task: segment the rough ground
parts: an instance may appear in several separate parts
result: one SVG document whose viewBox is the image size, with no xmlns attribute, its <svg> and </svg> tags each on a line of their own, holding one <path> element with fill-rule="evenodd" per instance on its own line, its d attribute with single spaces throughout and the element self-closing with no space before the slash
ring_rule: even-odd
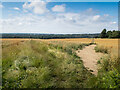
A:
<svg viewBox="0 0 120 90">
<path fill-rule="evenodd" d="M 81 56 L 81 58 L 83 61 L 85 67 L 89 70 L 91 70 L 94 75 L 97 75 L 97 62 L 101 57 L 103 54 L 101 53 L 96 53 L 94 49 L 96 45 L 89 45 L 91 46 L 87 46 L 82 50 L 80 50 L 76 51 L 77 54 L 80 58 Z"/>
</svg>

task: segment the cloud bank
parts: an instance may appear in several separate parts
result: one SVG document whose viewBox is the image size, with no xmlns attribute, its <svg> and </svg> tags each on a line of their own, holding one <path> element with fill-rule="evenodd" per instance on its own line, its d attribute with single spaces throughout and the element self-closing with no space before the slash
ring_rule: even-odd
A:
<svg viewBox="0 0 120 90">
<path fill-rule="evenodd" d="M 25 15 L 18 16 L 13 18 L 5 19 L 2 20 L 3 27 L 3 33 L 49 33 L 56 34 L 54 33 L 62 34 L 66 34 L 71 33 L 69 34 L 82 33 L 97 33 L 101 32 L 102 29 L 106 28 L 111 30 L 112 29 L 117 29 L 117 22 L 114 21 L 113 17 L 108 14 L 100 15 L 93 10 L 92 8 L 88 8 L 86 11 L 79 13 L 75 13 L 65 12 L 66 6 L 65 4 L 60 5 L 56 5 L 50 9 L 54 12 L 52 13 L 46 8 L 47 3 L 42 1 L 43 2 L 38 2 L 24 3 L 23 8 L 23 13 L 24 11 L 25 10 L 30 11 L 32 12 L 28 13 Z M 57 13 L 53 13 L 55 12 L 59 12 Z"/>
</svg>

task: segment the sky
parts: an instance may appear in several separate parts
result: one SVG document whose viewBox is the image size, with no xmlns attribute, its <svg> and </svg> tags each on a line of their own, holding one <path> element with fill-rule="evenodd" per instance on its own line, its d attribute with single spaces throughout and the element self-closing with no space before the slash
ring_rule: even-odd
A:
<svg viewBox="0 0 120 90">
<path fill-rule="evenodd" d="M 119 2 L 119 0 L 44 0 L 44 1 L 50 1 L 50 2 Z M 0 0 L 0 1 L 2 1 L 2 2 L 26 2 L 26 1 L 31 1 L 31 0 Z M 33 0 L 32 0 L 33 1 Z"/>
<path fill-rule="evenodd" d="M 42 1 L 38 2 L 32 1 L 30 2 L 2 2 L 4 3 L 0 4 L 0 8 L 2 11 L 2 19 L 0 19 L 0 23 L 2 23 L 2 25 L 0 27 L 2 30 L 0 33 L 39 33 L 58 34 L 73 34 L 92 33 L 98 33 L 102 31 L 105 27 L 108 30 L 118 30 L 118 2 L 46 2 Z"/>
</svg>

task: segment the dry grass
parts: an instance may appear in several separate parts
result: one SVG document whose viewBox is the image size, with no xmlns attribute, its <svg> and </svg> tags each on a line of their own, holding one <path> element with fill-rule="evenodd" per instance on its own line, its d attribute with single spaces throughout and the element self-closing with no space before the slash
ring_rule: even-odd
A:
<svg viewBox="0 0 120 90">
<path fill-rule="evenodd" d="M 16 39 L 0 39 L 0 40 L 4 41 L 8 41 L 6 42 L 11 41 L 20 41 L 25 40 L 23 41 L 30 40 L 37 40 L 40 41 L 38 40 L 43 41 L 66 41 L 70 42 L 83 43 L 91 43 L 92 39 L 88 38 L 82 38 L 68 39 L 23 39 L 20 38 Z"/>
<path fill-rule="evenodd" d="M 92 39 L 88 38 L 77 38 L 73 39 L 47 39 L 44 41 L 64 41 L 76 43 L 91 43 Z"/>
<path fill-rule="evenodd" d="M 118 51 L 120 48 L 118 45 L 119 45 L 118 42 L 119 39 L 94 39 L 94 41 L 97 45 L 98 44 L 99 47 L 103 47 L 108 49 L 111 53 L 113 55 L 118 55 Z M 72 39 L 33 39 L 32 40 L 39 41 L 52 42 L 56 42 L 54 43 L 61 41 L 62 42 L 73 43 L 77 44 L 84 43 L 91 43 L 92 41 L 92 39 L 88 38 L 76 38 Z M 10 44 L 17 43 L 28 40 L 31 40 L 31 39 L 2 39 L 2 45 L 6 45 Z"/>
<path fill-rule="evenodd" d="M 30 42 L 31 39 L 0 39 L 1 42 L 2 40 L 2 46 L 8 48 L 2 48 L 3 52 L 4 63 L 2 62 L 4 66 L 3 69 L 4 70 L 5 69 L 7 73 L 4 73 L 7 75 L 2 75 L 9 80 L 17 80 L 15 75 L 18 75 L 18 73 L 15 69 L 14 72 L 8 70 L 14 69 L 14 63 L 12 64 L 15 60 L 24 60 L 22 61 L 26 66 L 26 62 L 23 61 L 28 60 L 28 58 L 34 61 L 33 64 L 38 67 L 39 66 L 37 61 L 40 61 L 42 55 L 44 58 L 42 63 L 47 63 L 47 65 L 51 64 L 51 66 L 54 66 L 56 70 L 53 70 L 52 74 L 54 74 L 54 73 L 58 75 L 56 78 L 51 81 L 52 80 L 43 80 L 45 78 L 41 77 L 41 73 L 40 75 L 41 72 L 44 73 L 42 75 L 46 77 L 49 77 L 49 73 L 51 74 L 48 67 L 43 67 L 42 70 L 39 74 L 38 72 L 38 79 L 33 79 L 35 78 L 33 75 L 36 75 L 36 71 L 34 67 L 32 68 L 28 68 L 25 72 L 29 74 L 29 77 L 20 82 L 21 83 L 25 86 L 21 86 L 23 87 L 31 87 L 31 86 L 35 87 L 35 85 L 30 81 L 34 81 L 38 84 L 41 80 L 41 78 L 43 83 L 43 81 L 47 81 L 47 84 L 41 84 L 44 86 L 39 85 L 42 87 L 46 86 L 46 87 L 58 85 L 56 86 L 61 87 L 59 86 L 69 87 L 73 86 L 80 87 L 80 85 L 83 85 L 84 87 L 84 83 L 88 88 L 89 86 L 86 82 L 78 83 L 78 82 L 73 83 L 73 79 L 75 81 L 77 81 L 77 77 L 81 81 L 87 77 L 90 76 L 86 70 L 85 72 L 82 63 L 80 63 L 79 67 L 78 65 L 74 65 L 74 58 L 77 58 L 72 56 L 70 56 L 74 54 L 66 54 L 64 55 L 61 50 L 65 48 L 66 52 L 71 52 L 72 50 L 68 48 L 72 48 L 71 47 L 75 49 L 76 51 L 77 46 L 80 46 L 80 43 L 91 43 L 92 41 L 92 39 L 88 38 L 78 38 L 74 39 L 32 39 L 32 45 Z M 112 66 L 116 66 L 115 68 L 118 68 L 115 70 L 120 70 L 118 61 L 114 64 L 113 62 L 109 62 L 108 59 L 110 59 L 116 61 L 115 56 L 119 55 L 118 54 L 118 50 L 120 49 L 118 39 L 94 39 L 94 42 L 101 48 L 107 48 L 110 52 L 111 57 L 109 58 L 101 58 L 105 61 L 102 65 L 101 73 L 101 76 L 96 77 L 99 79 L 94 78 L 87 81 L 90 81 L 90 87 L 94 88 L 98 87 L 98 86 L 103 88 L 108 87 L 112 85 L 115 86 L 112 81 L 118 80 L 120 79 L 115 78 L 111 78 L 111 81 L 108 77 L 114 74 L 117 75 L 114 77 L 119 77 L 120 74 L 115 74 L 114 72 L 116 71 L 104 71 L 110 69 L 115 69 L 110 67 Z M 75 74 L 71 71 L 79 71 L 79 73 L 77 75 L 75 72 Z M 67 81 L 63 82 L 64 81 L 64 79 L 61 84 L 61 78 L 62 78 L 69 81 Z M 44 41 L 43 45 L 41 47 L 41 43 L 38 41 Z M 108 83 L 104 85 L 101 85 L 101 81 L 102 82 Z M 16 85 L 16 87 L 19 82 L 16 84 L 14 85 L 14 83 L 11 85 L 15 86 Z M 34 73 L 32 74 L 28 71 L 30 70 Z M 48 60 L 51 59 L 51 61 L 49 62 L 44 60 Z M 54 81 L 55 79 L 58 83 L 55 82 L 55 85 L 54 85 Z M 45 49 L 46 50 L 45 48 L 49 49 L 48 50 L 46 53 Z M 51 46 L 51 43 L 55 45 L 55 46 Z M 31 58 L 35 56 L 34 60 Z M 38 71 L 42 69 L 40 68 L 38 68 Z M 62 77 L 63 72 L 65 72 L 65 73 Z M 62 45 L 62 49 L 58 49 L 61 47 Z M 16 57 L 16 53 L 18 56 L 20 57 Z M 24 56 L 30 56 L 28 57 L 22 57 Z M 38 42 L 33 42 L 33 40 Z M 70 72 L 74 74 L 72 74 L 68 73 Z M 60 61 L 63 60 L 63 63 Z M 56 47 L 56 44 L 57 45 L 59 46 Z M 22 72 L 20 72 L 21 74 L 22 76 Z M 52 69 L 52 67 L 49 68 Z M 60 79 L 60 80 L 58 79 L 59 77 Z M 42 47 L 44 48 L 39 48 Z M 35 53 L 32 52 L 34 51 Z M 112 57 L 113 59 L 110 58 Z M 19 64 L 22 65 L 24 64 Z M 10 66 L 13 65 L 12 67 Z M 46 71 L 48 72 L 43 72 Z M 60 83 L 61 85 L 58 84 Z M 95 84 L 97 83 L 98 85 Z M 70 86 L 65 86 L 68 85 Z M 107 85 L 109 86 L 104 86 Z M 73 46 L 74 44 L 74 48 Z M 66 69 L 67 67 L 67 71 Z"/>
<path fill-rule="evenodd" d="M 117 56 L 118 58 L 119 53 L 118 49 L 119 51 L 120 49 L 118 40 L 120 39 L 95 39 L 95 43 L 99 45 L 98 46 L 101 48 L 105 48 L 108 49 L 110 54 L 111 54 L 112 58 L 114 56 Z"/>
</svg>

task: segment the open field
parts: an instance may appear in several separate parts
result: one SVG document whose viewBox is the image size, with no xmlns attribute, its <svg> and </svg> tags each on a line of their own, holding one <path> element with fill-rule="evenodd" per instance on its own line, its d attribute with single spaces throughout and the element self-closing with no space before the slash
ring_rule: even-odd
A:
<svg viewBox="0 0 120 90">
<path fill-rule="evenodd" d="M 94 39 L 94 44 L 95 42 L 99 47 L 108 49 L 111 54 L 117 56 L 119 55 L 118 52 L 119 54 L 118 50 L 120 50 L 120 46 L 118 46 L 120 43 L 119 39 Z M 77 43 L 91 43 L 93 41 L 92 37 L 91 39 L 87 38 L 79 38 L 77 39 L 50 39 L 52 40 L 48 39 L 50 40 L 44 40 L 47 41 L 61 41 L 64 42 L 62 41 L 66 42 Z"/>
<path fill-rule="evenodd" d="M 75 88 L 98 87 L 102 88 L 111 87 L 115 87 L 113 86 L 120 87 L 115 84 L 113 76 L 111 77 L 114 73 L 118 73 L 114 75 L 118 78 L 119 78 L 119 63 L 115 58 L 114 61 L 115 59 L 114 65 L 112 61 L 108 61 L 117 54 L 118 54 L 118 39 L 94 39 L 94 44 L 95 42 L 97 45 L 98 49 L 103 51 L 107 49 L 107 50 L 111 52 L 108 54 L 113 56 L 108 57 L 104 57 L 101 59 L 103 63 L 100 62 L 102 67 L 99 71 L 97 76 L 96 77 L 92 74 L 90 70 L 87 70 L 84 66 L 83 62 L 80 57 L 77 56 L 75 52 L 77 50 L 81 50 L 86 46 L 90 45 L 90 44 L 93 40 L 93 39 L 85 38 L 79 38 L 75 39 L 2 39 L 2 72 L 3 78 L 2 76 L 3 84 L 3 88 Z M 109 78 L 111 78 L 111 82 L 109 84 Z M 119 80 L 118 83 L 119 85 Z M 102 84 L 100 83 L 103 82 Z"/>
<path fill-rule="evenodd" d="M 82 43 L 91 43 L 93 39 L 91 38 L 92 39 L 88 38 L 74 38 L 76 39 L 0 39 L 1 40 L 3 41 L 3 43 L 12 41 L 13 43 L 16 42 L 22 41 L 31 40 L 44 41 L 65 41 L 69 42 Z M 120 39 L 94 39 L 94 43 L 96 43 L 100 45 L 103 45 L 109 47 L 118 47 L 118 40 Z"/>
<path fill-rule="evenodd" d="M 2 39 L 2 46 L 6 47 L 7 46 L 21 43 L 25 41 L 33 40 L 36 41 L 42 41 L 47 43 L 48 44 L 52 43 L 52 44 L 56 45 L 54 44 L 64 47 L 66 46 L 66 48 L 68 44 L 79 44 L 86 43 L 90 43 L 94 41 L 94 43 L 96 43 L 101 50 L 102 51 L 103 50 L 104 52 L 105 48 L 111 55 L 111 59 L 112 57 L 116 57 L 120 56 L 120 50 L 119 52 L 120 48 L 120 39 L 94 39 L 94 40 L 91 38 L 77 38 L 73 39 Z"/>
<path fill-rule="evenodd" d="M 73 39 L 2 39 L 3 43 L 2 41 L 3 46 L 5 44 L 6 46 L 8 42 L 8 44 L 12 43 L 10 44 L 15 43 L 28 40 L 42 41 L 49 42 L 56 42 L 54 43 L 60 42 L 75 43 L 75 44 L 78 43 L 78 44 L 83 43 L 91 43 L 93 41 L 92 37 L 91 39 L 89 38 L 77 38 Z M 95 43 L 99 45 L 101 47 L 107 48 L 112 51 L 111 52 L 111 53 L 117 55 L 118 55 L 118 51 L 120 48 L 120 46 L 118 46 L 120 42 L 120 39 L 94 39 L 94 44 Z"/>
</svg>

